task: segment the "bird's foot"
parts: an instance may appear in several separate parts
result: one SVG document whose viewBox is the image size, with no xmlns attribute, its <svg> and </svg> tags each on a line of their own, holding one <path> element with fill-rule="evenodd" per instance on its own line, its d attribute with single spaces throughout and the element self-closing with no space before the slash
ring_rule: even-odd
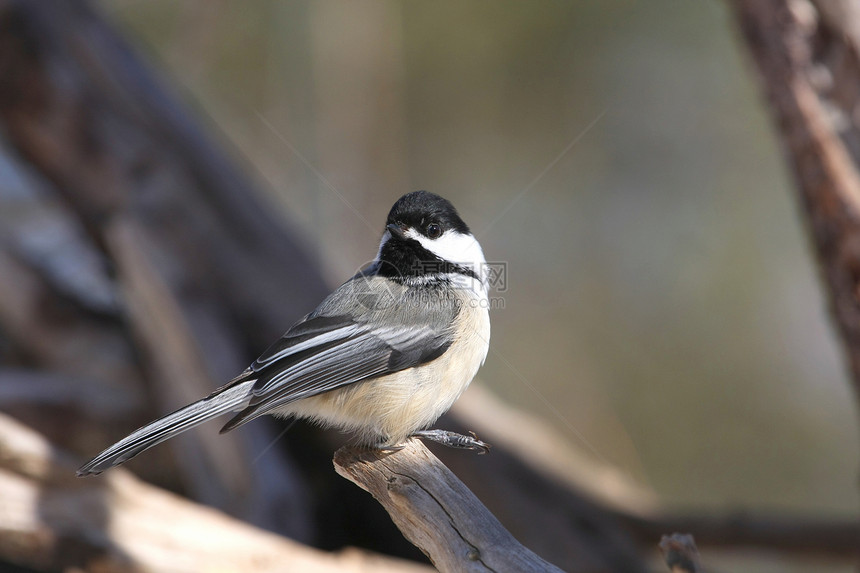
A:
<svg viewBox="0 0 860 573">
<path fill-rule="evenodd" d="M 463 449 L 468 449 L 477 451 L 479 455 L 486 454 L 491 448 L 490 444 L 484 442 L 478 439 L 474 432 L 470 432 L 470 437 L 445 430 L 434 429 L 432 430 L 423 430 L 414 432 L 412 436 L 437 442 L 448 447 Z"/>
</svg>

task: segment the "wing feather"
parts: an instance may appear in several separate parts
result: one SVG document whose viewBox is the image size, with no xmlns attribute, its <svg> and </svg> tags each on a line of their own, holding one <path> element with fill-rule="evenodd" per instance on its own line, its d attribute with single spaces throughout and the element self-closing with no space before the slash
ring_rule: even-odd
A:
<svg viewBox="0 0 860 573">
<path fill-rule="evenodd" d="M 417 303 L 404 297 L 414 295 L 414 288 L 392 293 L 391 282 L 386 279 L 368 279 L 361 277 L 361 284 L 361 312 L 348 312 L 341 314 L 312 314 L 289 331 L 253 364 L 245 376 L 255 378 L 250 403 L 222 428 L 222 432 L 228 431 L 274 409 L 302 399 L 345 386 L 423 364 L 442 355 L 453 341 L 450 327 L 460 309 L 453 305 Z M 344 296 L 343 288 L 355 289 L 354 278 L 331 296 Z M 385 297 L 385 304 L 380 304 L 375 295 Z M 317 312 L 324 312 L 327 308 L 325 301 Z"/>
</svg>

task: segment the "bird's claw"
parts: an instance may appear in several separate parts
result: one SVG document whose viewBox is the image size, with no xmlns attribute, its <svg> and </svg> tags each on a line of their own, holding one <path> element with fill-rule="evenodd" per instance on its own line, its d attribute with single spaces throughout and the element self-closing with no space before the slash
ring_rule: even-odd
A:
<svg viewBox="0 0 860 573">
<path fill-rule="evenodd" d="M 437 442 L 448 447 L 477 451 L 480 456 L 490 451 L 491 445 L 480 440 L 475 433 L 470 431 L 468 436 L 445 430 L 433 429 L 435 430 L 423 430 L 413 433 L 412 436 Z"/>
</svg>

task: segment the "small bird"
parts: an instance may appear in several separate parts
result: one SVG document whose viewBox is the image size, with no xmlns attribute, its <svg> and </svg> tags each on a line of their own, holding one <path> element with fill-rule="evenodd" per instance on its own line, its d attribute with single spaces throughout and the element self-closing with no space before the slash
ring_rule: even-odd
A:
<svg viewBox="0 0 860 573">
<path fill-rule="evenodd" d="M 97 474 L 124 462 L 155 445 L 221 414 L 236 412 L 220 432 L 230 431 L 264 414 L 309 419 L 320 424 L 356 434 L 359 444 L 392 451 L 413 435 L 450 446 L 486 452 L 490 446 L 474 437 L 428 428 L 449 409 L 473 379 L 488 354 L 490 332 L 487 267 L 481 247 L 450 201 L 429 192 L 417 191 L 402 196 L 390 209 L 376 258 L 370 265 L 331 293 L 317 308 L 298 322 L 238 376 L 204 398 L 144 426 L 94 457 L 77 471 L 78 476 Z"/>
</svg>

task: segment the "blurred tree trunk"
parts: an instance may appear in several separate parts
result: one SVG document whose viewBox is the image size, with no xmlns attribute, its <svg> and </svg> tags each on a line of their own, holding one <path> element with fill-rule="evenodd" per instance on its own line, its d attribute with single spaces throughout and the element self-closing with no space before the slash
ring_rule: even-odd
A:
<svg viewBox="0 0 860 573">
<path fill-rule="evenodd" d="M 860 405 L 860 8 L 856 2 L 845 0 L 734 0 L 733 4 L 742 33 L 760 73 L 761 85 L 767 97 L 790 168 L 793 173 L 827 291 L 832 315 L 840 333 L 853 377 L 855 397 Z"/>
<path fill-rule="evenodd" d="M 122 381 L 128 392 L 148 392 L 158 406 L 138 409 L 134 417 L 115 417 L 107 435 L 88 431 L 89 441 L 70 444 L 75 435 L 63 431 L 52 437 L 80 451 L 95 452 L 156 412 L 170 411 L 204 395 L 247 365 L 247 347 L 261 349 L 326 292 L 324 283 L 296 241 L 259 201 L 257 192 L 181 112 L 116 36 L 81 2 L 0 2 L 0 118 L 8 142 L 37 173 L 43 189 L 62 200 L 61 205 L 45 196 L 31 195 L 28 213 L 37 213 L 31 225 L 18 225 L 19 233 L 32 233 L 51 216 L 77 235 L 82 250 L 102 264 L 93 266 L 89 283 L 108 284 L 116 299 L 96 311 L 86 303 L 86 289 L 64 288 L 61 277 L 45 276 L 23 266 L 13 242 L 5 244 L 8 271 L 0 282 L 10 303 L 7 314 L 18 312 L 18 323 L 3 328 L 23 366 L 73 372 L 104 386 L 91 385 L 91 392 L 104 393 Z M 295 472 L 282 472 L 286 462 L 276 451 L 258 461 L 259 474 L 244 471 L 252 462 L 246 440 L 257 441 L 259 451 L 275 437 L 263 425 L 249 432 L 218 438 L 212 431 L 190 432 L 176 442 L 180 482 L 194 497 L 295 537 L 306 537 L 311 519 Z M 162 463 L 139 467 L 151 477 L 165 476 Z M 71 411 L 64 427 L 77 428 L 79 416 Z M 283 479 L 255 479 L 276 471 Z"/>
<path fill-rule="evenodd" d="M 793 173 L 827 291 L 833 318 L 840 332 L 853 377 L 856 396 L 860 399 L 860 171 L 860 10 L 855 2 L 848 0 L 732 0 L 732 5 L 745 41 L 759 72 L 760 84 L 767 98 L 790 169 Z"/>
</svg>

